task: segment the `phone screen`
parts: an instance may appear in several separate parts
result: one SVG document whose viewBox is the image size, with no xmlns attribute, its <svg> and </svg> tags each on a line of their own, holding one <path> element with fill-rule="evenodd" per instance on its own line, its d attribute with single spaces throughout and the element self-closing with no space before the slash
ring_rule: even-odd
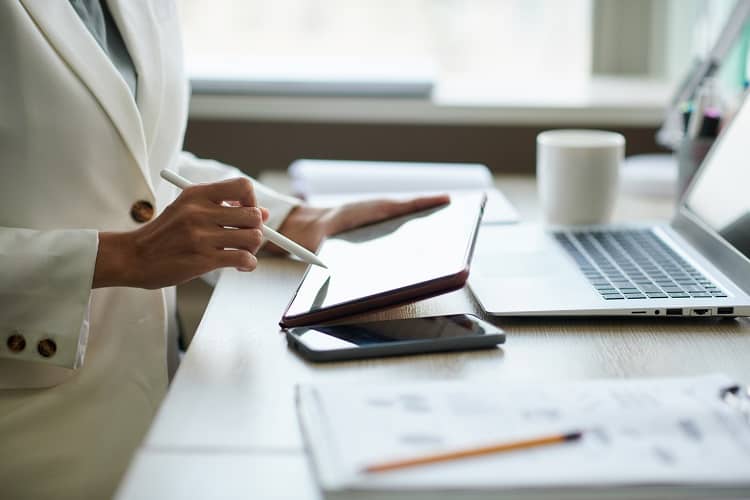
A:
<svg viewBox="0 0 750 500">
<path fill-rule="evenodd" d="M 312 351 L 322 351 L 391 345 L 399 343 L 458 339 L 485 336 L 489 334 L 502 334 L 501 330 L 473 316 L 461 314 L 457 315 L 368 322 L 367 323 L 293 328 L 288 332 Z"/>
</svg>

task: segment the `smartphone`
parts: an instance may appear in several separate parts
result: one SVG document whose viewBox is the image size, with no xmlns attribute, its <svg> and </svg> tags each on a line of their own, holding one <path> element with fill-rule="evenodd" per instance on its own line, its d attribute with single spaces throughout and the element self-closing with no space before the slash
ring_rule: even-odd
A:
<svg viewBox="0 0 750 500">
<path fill-rule="evenodd" d="M 318 362 L 361 359 L 365 358 L 475 349 L 494 347 L 505 342 L 505 334 L 501 329 L 472 315 L 462 314 L 442 316 L 402 319 L 345 324 L 297 327 L 285 330 L 288 346 L 307 360 Z"/>
</svg>

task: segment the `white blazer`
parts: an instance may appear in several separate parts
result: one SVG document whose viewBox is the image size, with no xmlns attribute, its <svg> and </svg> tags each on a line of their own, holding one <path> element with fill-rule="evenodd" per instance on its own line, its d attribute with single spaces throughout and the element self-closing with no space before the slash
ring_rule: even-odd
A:
<svg viewBox="0 0 750 500">
<path fill-rule="evenodd" d="M 108 0 L 138 74 L 136 101 L 122 78 L 66 0 L 11 0 L 0 2 L 0 284 L 0 495 L 4 498 L 103 498 L 110 497 L 132 454 L 145 433 L 167 387 L 166 336 L 174 291 L 121 288 L 91 289 L 99 230 L 133 230 L 141 225 L 133 207 L 153 205 L 156 215 L 176 196 L 173 188 L 159 179 L 159 170 L 169 166 L 197 183 L 240 175 L 239 171 L 216 162 L 200 160 L 182 151 L 189 92 L 183 71 L 178 19 L 172 0 Z M 271 211 L 270 227 L 277 227 L 296 202 L 257 185 L 259 203 Z"/>
</svg>

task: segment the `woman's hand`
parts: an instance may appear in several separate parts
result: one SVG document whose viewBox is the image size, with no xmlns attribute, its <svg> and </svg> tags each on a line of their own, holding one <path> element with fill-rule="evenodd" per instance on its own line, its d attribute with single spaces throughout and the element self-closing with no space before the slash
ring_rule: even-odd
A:
<svg viewBox="0 0 750 500">
<path fill-rule="evenodd" d="M 93 282 L 93 288 L 109 286 L 126 286 L 153 289 L 183 283 L 212 270 L 224 267 L 234 267 L 243 271 L 253 271 L 258 264 L 255 255 L 263 240 L 261 229 L 263 221 L 268 218 L 268 210 L 258 207 L 251 182 L 243 177 L 226 181 L 189 187 L 153 221 L 135 231 L 118 233 L 101 232 Z M 226 200 L 236 206 L 221 206 Z"/>
<path fill-rule="evenodd" d="M 334 208 L 322 208 L 302 205 L 293 209 L 284 221 L 279 229 L 281 233 L 309 249 L 315 251 L 326 237 L 359 227 L 445 204 L 450 201 L 448 194 L 415 198 L 403 201 L 389 200 L 374 200 L 350 203 Z M 282 253 L 285 251 L 270 244 L 268 248 L 277 253 Z"/>
</svg>

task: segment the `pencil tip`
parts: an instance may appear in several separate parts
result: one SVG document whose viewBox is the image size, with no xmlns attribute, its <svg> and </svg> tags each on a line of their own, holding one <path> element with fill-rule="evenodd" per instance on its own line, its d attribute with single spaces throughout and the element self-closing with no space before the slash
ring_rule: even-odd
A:
<svg viewBox="0 0 750 500">
<path fill-rule="evenodd" d="M 564 436 L 564 440 L 567 441 L 574 441 L 579 439 L 583 437 L 583 433 L 582 431 L 579 431 L 575 432 L 569 433 Z"/>
</svg>

